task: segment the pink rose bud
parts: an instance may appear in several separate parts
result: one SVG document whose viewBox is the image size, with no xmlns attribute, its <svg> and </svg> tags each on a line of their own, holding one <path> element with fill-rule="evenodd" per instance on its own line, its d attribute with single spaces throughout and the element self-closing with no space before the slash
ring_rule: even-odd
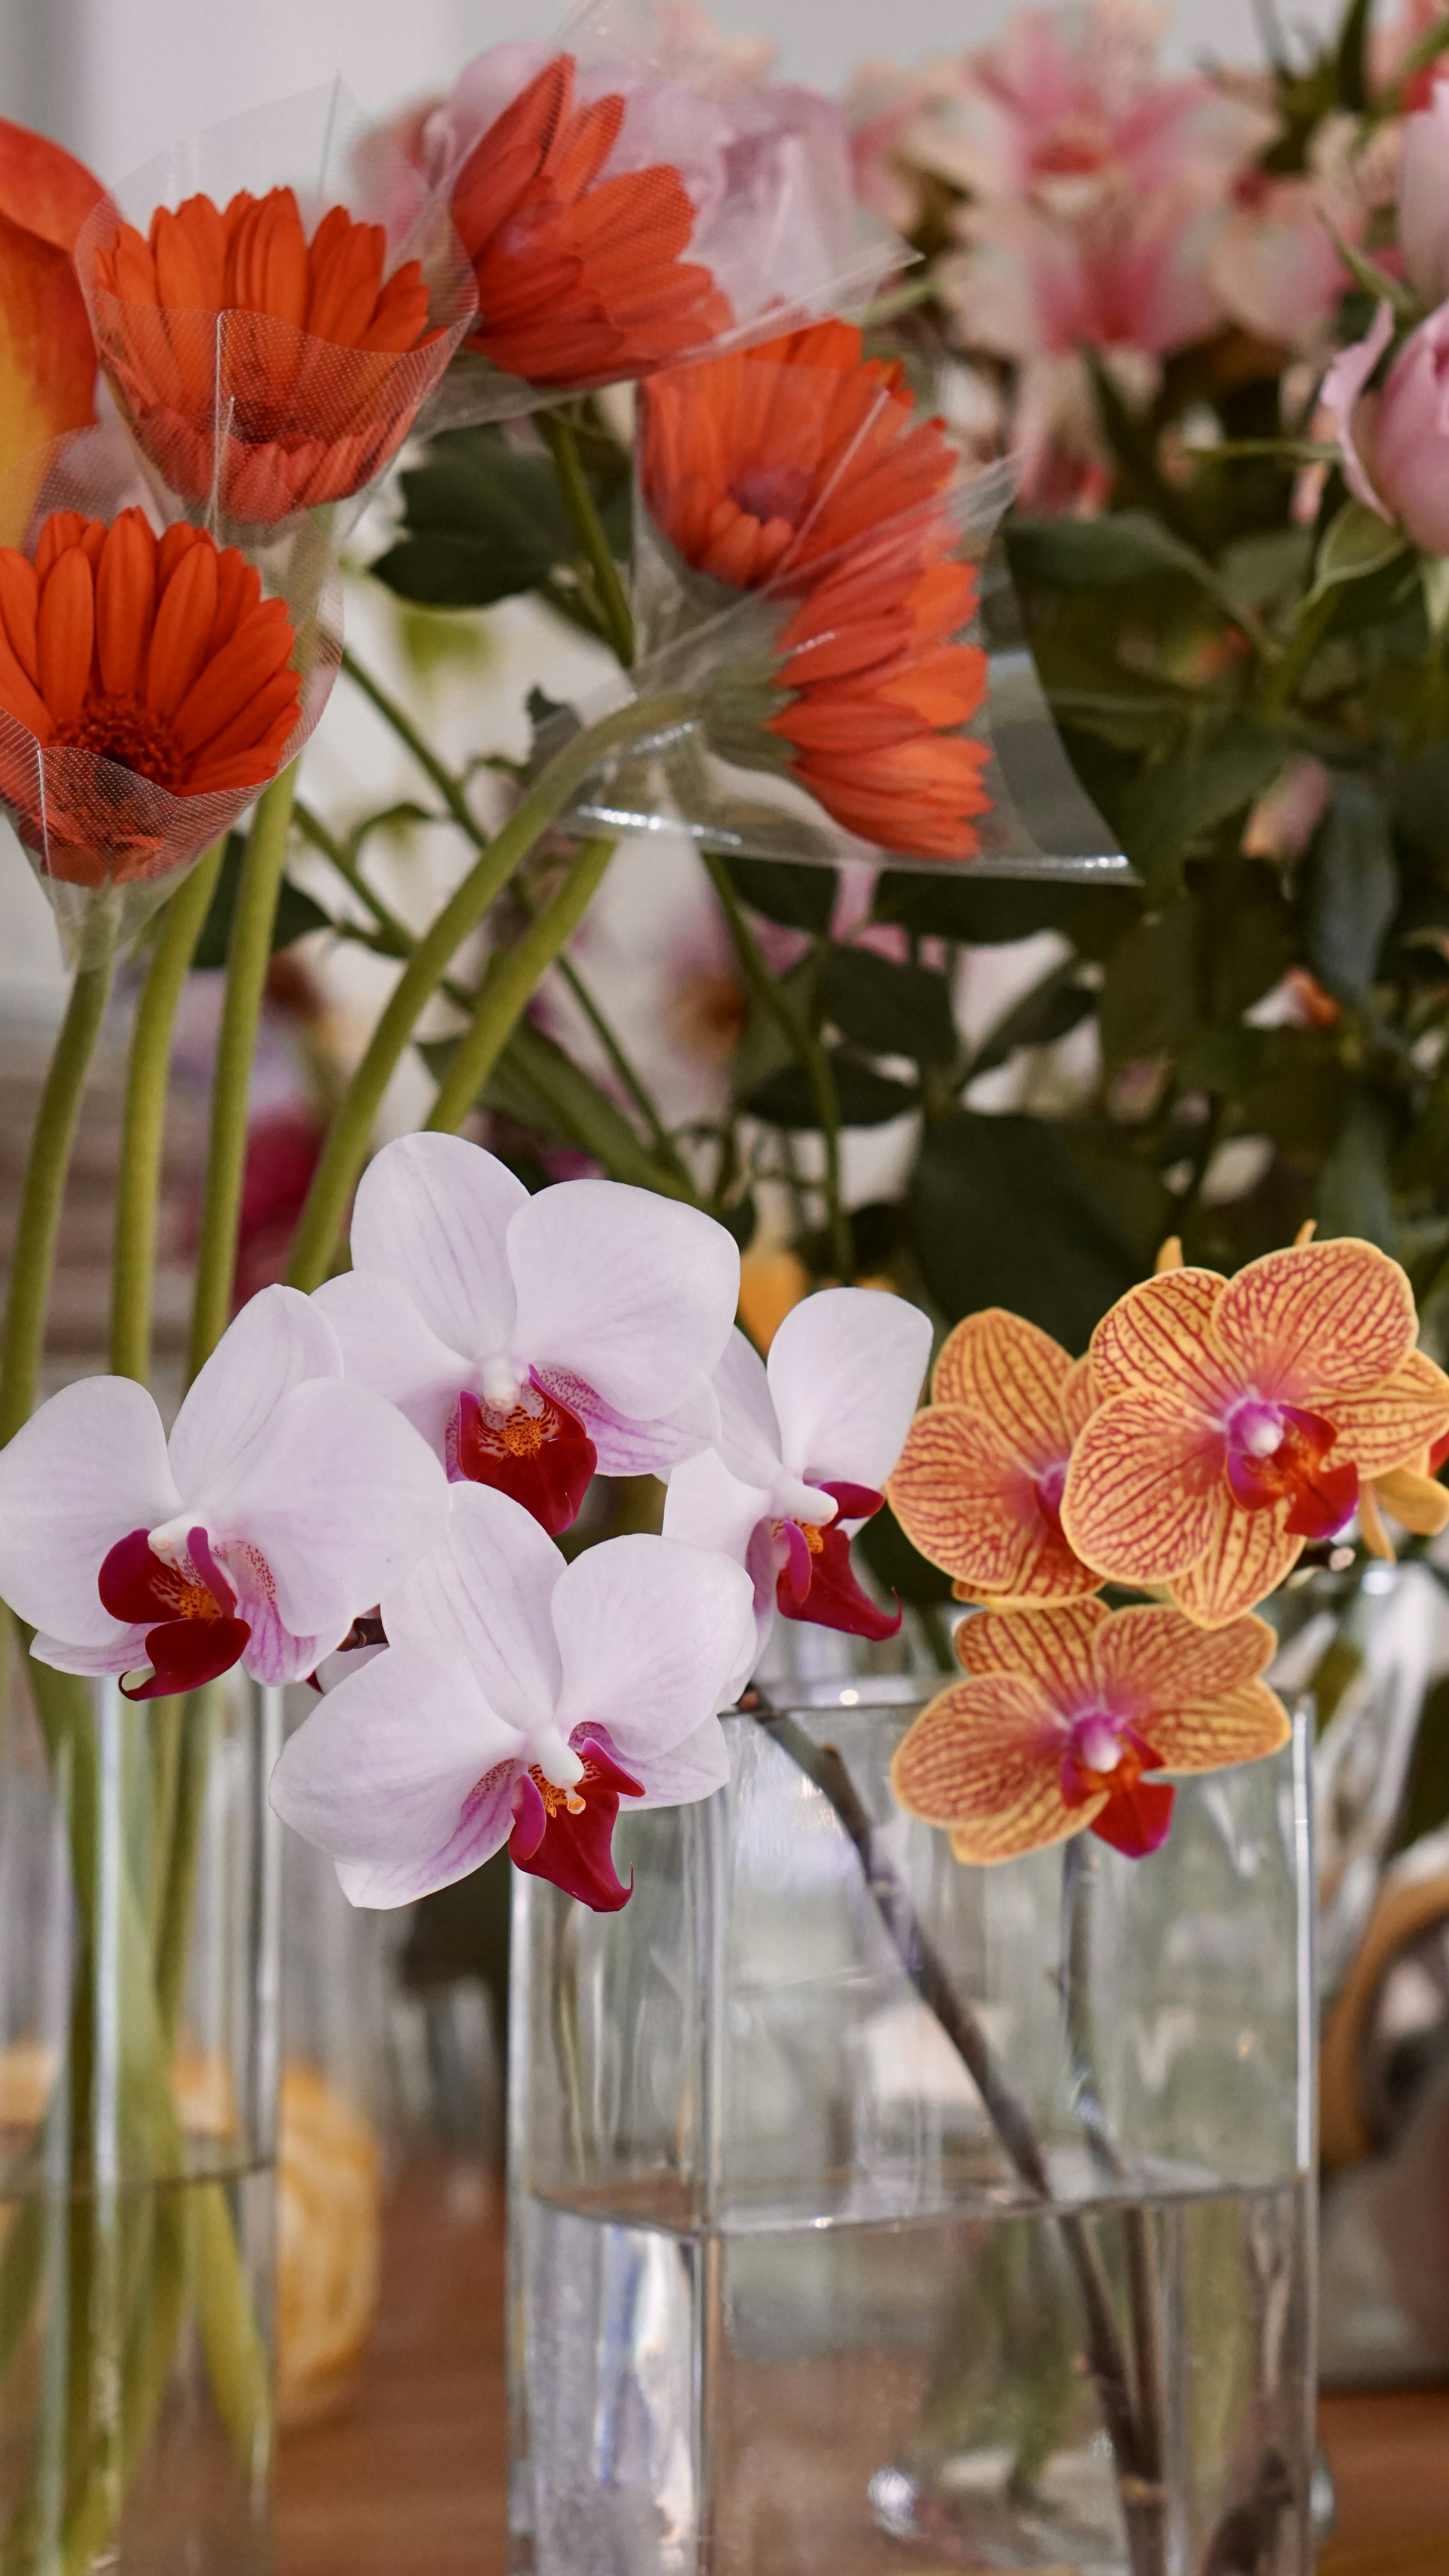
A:
<svg viewBox="0 0 1449 2576">
<path fill-rule="evenodd" d="M 1346 482 L 1357 498 L 1387 521 L 1397 520 L 1409 538 L 1428 555 L 1449 555 L 1449 305 L 1442 306 L 1411 336 L 1392 363 L 1380 392 L 1365 390 L 1392 338 L 1392 312 L 1383 304 L 1366 339 L 1338 355 L 1324 381 L 1321 398 L 1336 427 Z"/>
<path fill-rule="evenodd" d="M 1429 107 L 1407 118 L 1404 126 L 1398 214 L 1399 242 L 1408 279 L 1423 302 L 1433 308 L 1449 297 L 1449 80 L 1436 80 Z"/>
</svg>

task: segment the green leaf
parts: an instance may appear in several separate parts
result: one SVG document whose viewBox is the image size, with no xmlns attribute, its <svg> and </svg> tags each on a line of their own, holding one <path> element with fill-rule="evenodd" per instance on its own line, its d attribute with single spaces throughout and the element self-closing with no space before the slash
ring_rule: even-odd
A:
<svg viewBox="0 0 1449 2576">
<path fill-rule="evenodd" d="M 1142 921 L 1118 946 L 1109 962 L 1098 1006 L 1104 1059 L 1110 1070 L 1155 1055 L 1177 1052 L 1199 1023 L 1199 960 L 1202 928 L 1200 905 L 1189 899 L 1152 918 Z"/>
<path fill-rule="evenodd" d="M 1408 543 L 1401 530 L 1356 499 L 1349 499 L 1331 521 L 1319 547 L 1312 590 L 1302 605 L 1321 600 L 1337 586 L 1362 579 L 1379 571 L 1404 552 Z"/>
<path fill-rule="evenodd" d="M 828 931 L 835 904 L 838 880 L 834 869 L 812 865 L 728 856 L 723 863 L 737 894 L 754 912 L 785 926 L 821 935 Z"/>
<path fill-rule="evenodd" d="M 478 608 L 536 588 L 576 560 L 577 542 L 550 459 L 514 445 L 499 427 L 445 432 L 431 443 L 423 463 L 401 476 L 405 536 L 371 568 L 380 580 L 404 597 L 437 607 Z M 592 479 L 613 545 L 623 555 L 628 541 L 627 492 L 616 470 L 601 475 L 597 464 Z"/>
<path fill-rule="evenodd" d="M 1123 847 L 1145 880 L 1149 902 L 1155 907 L 1171 901 L 1181 888 L 1183 867 L 1195 844 L 1247 809 L 1280 772 L 1284 755 L 1284 738 L 1246 718 L 1234 717 L 1206 745 L 1195 742 L 1176 757 L 1147 771 L 1122 800 L 1120 814 Z"/>
<path fill-rule="evenodd" d="M 1370 105 L 1370 84 L 1368 58 L 1369 27 L 1374 0 L 1351 0 L 1340 31 L 1335 61 L 1337 103 L 1340 108 L 1354 114 L 1362 113 Z"/>
<path fill-rule="evenodd" d="M 1061 1124 L 1020 1115 L 985 1116 L 962 1108 L 928 1127 L 909 1190 L 912 1239 L 920 1274 L 949 1323 L 989 1305 L 1003 1305 L 1037 1323 L 1075 1353 L 1083 1349 L 1101 1315 L 1141 1272 L 1137 1255 L 1072 1161 Z"/>
<path fill-rule="evenodd" d="M 920 1106 L 917 1089 L 883 1076 L 841 1047 L 827 1050 L 839 1105 L 842 1128 L 877 1126 L 908 1113 Z M 791 1063 L 756 1086 L 744 1104 L 751 1114 L 776 1127 L 794 1131 L 819 1131 L 819 1118 L 810 1084 L 801 1066 Z"/>
<path fill-rule="evenodd" d="M 952 1063 L 958 1051 L 949 984 L 943 975 L 884 957 L 867 949 L 843 946 L 831 948 L 825 964 L 823 995 L 826 1014 L 844 1037 L 874 1055 L 902 1055 L 922 1065 Z"/>
<path fill-rule="evenodd" d="M 971 1079 L 1004 1063 L 1019 1048 L 1050 1044 L 1066 1035 L 1093 1012 L 1097 1004 L 1097 987 L 1084 979 L 1080 962 L 1072 957 L 1056 967 L 997 1021 L 988 1031 L 970 1064 Z"/>
<path fill-rule="evenodd" d="M 1146 510 L 1127 510 L 1092 519 L 1015 517 L 1007 524 L 1006 537 L 1013 575 L 1051 588 L 1114 585 L 1165 576 L 1186 577 L 1216 590 L 1216 575 L 1202 556 Z"/>
<path fill-rule="evenodd" d="M 1315 1205 L 1321 1237 L 1362 1237 L 1392 1255 L 1396 1250 L 1396 1230 L 1389 1184 L 1389 1126 L 1383 1107 L 1365 1087 L 1356 1084 L 1347 1095 L 1339 1133 L 1320 1172 Z"/>
<path fill-rule="evenodd" d="M 245 852 L 245 834 L 230 833 L 219 878 L 194 954 L 193 966 L 200 971 L 220 971 L 226 968 L 233 916 Z M 332 917 L 308 894 L 284 878 L 273 922 L 272 951 L 284 950 L 307 933 L 333 927 Z"/>
<path fill-rule="evenodd" d="M 1306 961 L 1328 992 L 1341 1001 L 1362 1006 L 1373 987 L 1384 939 L 1398 904 L 1398 880 L 1388 814 L 1378 790 L 1365 780 L 1342 776 L 1335 781 L 1332 802 L 1313 846 L 1304 880 L 1303 927 Z"/>
<path fill-rule="evenodd" d="M 555 1043 L 525 1022 L 517 1028 L 481 1094 L 482 1103 L 516 1119 L 522 1125 L 589 1152 L 609 1176 L 672 1197 L 690 1200 L 691 1192 L 647 1150 L 621 1112 Z M 458 1043 L 457 1038 L 422 1043 L 418 1050 L 434 1079 L 442 1082 Z"/>
<path fill-rule="evenodd" d="M 1402 1802 L 1392 1837 L 1392 1851 L 1397 1854 L 1449 1822 L 1449 1676 L 1442 1676 L 1431 1685 L 1423 1700 Z"/>
<path fill-rule="evenodd" d="M 970 945 L 988 946 L 1016 942 L 1047 929 L 1057 929 L 1087 956 L 1104 955 L 1139 917 L 1142 898 L 1127 888 L 1092 881 L 974 878 L 969 874 L 884 871 L 877 882 L 873 906 L 874 920 L 903 927 L 920 936 L 936 936 Z"/>
</svg>

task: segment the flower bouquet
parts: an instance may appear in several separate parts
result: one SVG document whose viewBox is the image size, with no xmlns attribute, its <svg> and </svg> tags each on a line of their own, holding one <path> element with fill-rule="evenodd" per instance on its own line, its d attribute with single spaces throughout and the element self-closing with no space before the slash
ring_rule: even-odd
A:
<svg viewBox="0 0 1449 2576">
<path fill-rule="evenodd" d="M 1385 315 L 1330 367 L 1239 342 L 1218 279 L 1233 226 L 1315 224 L 1328 72 L 1163 85 L 1121 11 L 1112 79 L 1044 17 L 851 138 L 839 110 L 733 59 L 691 15 L 593 9 L 554 47 L 493 47 L 445 99 L 372 129 L 335 97 L 237 121 L 108 192 L 41 138 L 0 128 L 0 286 L 23 422 L 0 494 L 0 789 L 74 969 L 19 1203 L 0 1365 L 0 1581 L 21 1676 L 0 1835 L 31 1852 L 0 2041 L 0 2568 L 51 2571 L 260 2563 L 271 2421 L 266 2318 L 274 2100 L 272 1811 L 331 1856 L 354 1904 L 405 1906 L 508 1856 L 516 1880 L 520 2542 L 538 2568 L 870 2565 L 897 2540 L 1117 2571 L 1307 2566 L 1310 2455 L 1306 1772 L 1258 1606 L 1301 1577 L 1443 1525 L 1449 1380 L 1415 1342 L 1444 1251 L 1431 1156 L 1442 999 L 1430 859 L 1398 906 L 1393 819 L 1439 728 L 1439 569 L 1395 424 L 1433 359 L 1429 320 L 1372 384 L 1417 295 L 1411 221 L 1332 219 L 1314 353 L 1367 284 Z M 414 695 L 342 645 L 343 549 L 392 511 L 371 575 L 448 657 L 436 616 L 533 599 L 552 653 L 588 644 L 577 705 L 535 691 L 530 743 L 441 751 Z M 258 1032 L 301 921 L 322 975 L 361 952 L 386 980 L 350 1043 L 313 1049 L 314 1122 L 267 1285 L 246 1259 Z M 106 1014 L 127 1029 L 107 1374 L 41 1385 L 59 1214 Z M 188 979 L 223 962 L 184 1384 L 156 1367 L 155 1284 L 169 1067 Z M 339 677 L 410 765 L 412 795 L 357 814 L 300 795 L 297 761 Z M 1333 70 L 1366 161 L 1412 68 L 1379 74 L 1354 11 Z M 683 952 L 721 1031 L 707 1082 L 678 1066 Z M 448 868 L 396 900 L 379 839 L 443 832 Z M 628 1026 L 592 966 L 634 891 L 633 990 Z M 1043 345 L 1006 340 L 990 283 L 1029 267 Z M 1089 137 L 1082 189 L 1059 198 L 1056 119 Z M 795 2487 L 828 2424 L 828 2509 L 800 2514 Z M 1235 1196 L 1221 1157 L 1262 1133 L 1269 1159 Z M 1006 1003 L 995 952 L 1048 931 Z M 922 265 L 860 194 L 921 231 Z M 1291 1132 L 1267 1099 L 1301 1071 Z"/>
</svg>

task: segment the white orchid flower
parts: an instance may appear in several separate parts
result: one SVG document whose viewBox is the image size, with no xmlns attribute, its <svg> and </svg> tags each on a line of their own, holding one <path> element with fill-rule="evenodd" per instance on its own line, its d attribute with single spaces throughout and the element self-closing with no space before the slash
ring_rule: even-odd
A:
<svg viewBox="0 0 1449 2576">
<path fill-rule="evenodd" d="M 552 1535 L 572 1524 L 595 1466 L 609 1474 L 659 1473 L 709 1443 L 719 1419 L 709 1382 L 731 1331 L 740 1280 L 738 1250 L 726 1230 L 699 1211 L 640 1189 L 593 1178 L 558 1184 L 532 1196 L 502 1162 L 468 1141 L 441 1134 L 413 1134 L 385 1146 L 359 1185 L 351 1238 L 354 1269 L 317 1292 L 340 1340 L 348 1373 L 389 1398 L 417 1426 L 454 1477 L 497 1487 L 524 1504 Z"/>
<path fill-rule="evenodd" d="M 126 1695 L 143 1699 L 197 1687 L 239 1662 L 261 1683 L 304 1678 L 434 1540 L 448 1515 L 448 1486 L 438 1463 L 403 1417 L 367 1389 L 345 1384 L 338 1341 L 313 1300 L 274 1285 L 244 1306 L 186 1395 L 169 1440 L 151 1394 L 129 1378 L 102 1376 L 75 1382 L 49 1400 L 0 1453 L 0 1595 L 36 1630 L 35 1656 L 64 1672 L 129 1675 L 152 1668 Z"/>
<path fill-rule="evenodd" d="M 850 1541 L 863 1522 L 881 1508 L 883 1484 L 898 1459 L 920 1392 L 932 1340 L 928 1318 L 905 1300 L 884 1292 L 837 1287 L 812 1294 L 791 1310 L 778 1329 L 765 1364 L 738 1330 L 716 1375 L 722 1430 L 714 1449 L 680 1465 L 670 1477 L 664 1521 L 665 1535 L 730 1555 L 751 1573 L 756 1611 L 755 1655 L 762 1651 L 776 1613 L 874 1638 L 895 1634 L 902 1614 L 883 1612 L 860 1587 L 850 1565 Z"/>
<path fill-rule="evenodd" d="M 334 1856 L 343 1889 L 356 1905 L 397 1906 L 466 1876 L 507 1841 L 514 1861 L 604 1912 L 627 1902 L 609 1847 L 618 1806 L 684 1803 L 711 1794 L 728 1776 L 727 1750 L 716 1712 L 751 1625 L 751 1587 L 741 1568 L 721 1557 L 646 1534 L 621 1537 L 586 1550 L 570 1565 L 529 1512 L 498 1491 L 462 1483 L 442 1538 L 427 1559 L 381 1598 L 388 1647 L 339 1683 L 287 1744 L 272 1780 L 272 1804 L 290 1825 Z"/>
</svg>

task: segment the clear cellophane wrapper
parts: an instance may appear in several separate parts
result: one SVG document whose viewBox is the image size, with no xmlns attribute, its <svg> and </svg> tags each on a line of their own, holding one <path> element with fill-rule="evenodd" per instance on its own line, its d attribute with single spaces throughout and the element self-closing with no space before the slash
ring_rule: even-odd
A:
<svg viewBox="0 0 1449 2576">
<path fill-rule="evenodd" d="M 76 244 L 77 267 L 105 377 L 156 485 L 225 542 L 284 525 L 307 510 L 329 509 L 336 544 L 400 449 L 463 339 L 476 306 L 472 273 L 448 221 L 446 203 L 390 139 L 369 126 L 358 108 L 336 84 L 221 123 L 172 148 L 99 200 Z M 100 281 L 97 256 L 114 244 L 122 220 L 146 238 L 154 214 L 202 193 L 222 211 L 240 191 L 261 199 L 280 186 L 294 189 L 307 238 L 334 206 L 385 231 L 384 279 L 416 259 L 428 296 L 427 337 L 401 353 L 340 346 L 276 315 L 235 309 L 220 313 L 123 301 Z"/>
<path fill-rule="evenodd" d="M 407 141 L 446 205 L 464 165 L 498 118 L 549 63 L 566 56 L 572 66 L 572 99 L 584 110 L 614 96 L 626 103 L 617 139 L 598 175 L 600 184 L 663 165 L 679 173 L 694 214 L 683 258 L 710 271 L 721 308 L 701 317 L 697 332 L 661 357 L 626 353 L 612 363 L 542 382 L 500 367 L 469 337 L 419 424 L 424 433 L 511 417 L 592 388 L 695 361 L 866 302 L 886 278 L 912 263 L 916 253 L 856 197 L 846 122 L 834 104 L 810 89 L 749 79 L 694 11 L 669 0 L 593 0 L 550 43 L 495 46 L 467 67 L 449 100 L 408 120 Z"/>
<path fill-rule="evenodd" d="M 232 828 L 261 791 L 255 785 L 196 795 L 175 794 L 109 758 L 79 747 L 40 743 L 29 729 L 0 707 L 0 800 L 50 901 L 69 965 L 87 967 L 129 945 L 201 853 Z M 140 506 L 158 535 L 173 522 L 196 514 L 159 503 L 127 438 L 114 423 L 71 435 L 0 477 L 0 523 L 30 556 L 51 512 L 70 510 L 110 523 L 128 507 Z M 318 531 L 304 522 L 243 550 L 261 575 L 263 596 L 284 599 L 296 634 L 291 661 L 302 682 L 299 718 L 276 764 L 278 774 L 299 754 L 318 722 L 340 663 L 342 644 L 340 585 L 335 560 Z"/>
<path fill-rule="evenodd" d="M 1128 878 L 1131 866 L 1074 773 L 1036 674 L 997 532 L 1014 493 L 1015 469 L 1005 461 L 959 472 L 948 489 L 827 552 L 810 552 L 808 520 L 768 584 L 745 593 L 689 567 L 657 524 L 641 489 L 636 489 L 634 606 L 640 653 L 628 685 L 640 702 L 684 696 L 693 707 L 601 765 L 572 809 L 580 828 L 679 832 L 726 854 L 832 865 L 854 860 L 925 871 L 969 867 L 981 875 Z M 977 794 L 957 852 L 926 849 L 853 830 L 797 776 L 792 744 L 766 725 L 808 696 L 817 663 L 853 664 L 850 630 L 820 627 L 803 653 L 788 640 L 811 593 L 850 604 L 855 561 L 872 564 L 962 563 L 973 570 L 971 614 L 948 641 L 983 654 L 981 700 L 966 721 L 929 739 L 969 743 Z M 872 753 L 865 742 L 849 762 L 872 803 Z M 909 652 L 891 667 L 895 679 L 912 677 Z M 939 636 L 921 646 L 918 668 L 939 648 Z M 915 802 L 908 788 L 897 801 L 904 820 Z M 886 761 L 881 801 L 896 793 Z"/>
</svg>

